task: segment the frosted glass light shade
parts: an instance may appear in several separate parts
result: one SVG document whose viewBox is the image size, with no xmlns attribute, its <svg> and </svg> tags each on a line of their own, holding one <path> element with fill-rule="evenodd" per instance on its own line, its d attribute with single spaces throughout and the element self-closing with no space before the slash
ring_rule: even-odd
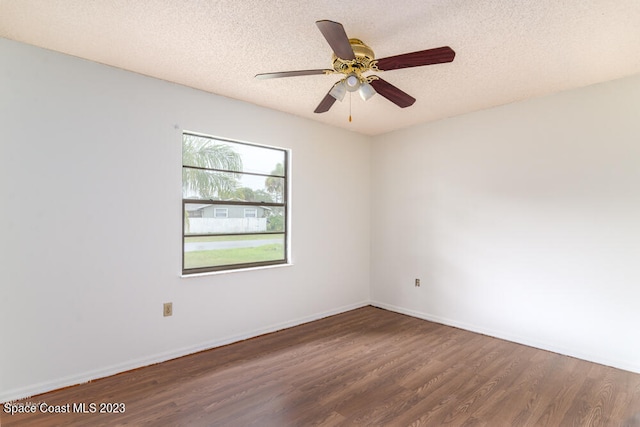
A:
<svg viewBox="0 0 640 427">
<path fill-rule="evenodd" d="M 376 94 L 376 92 L 374 88 L 368 83 L 362 83 L 359 88 L 358 92 L 361 98 L 365 101 L 366 101 Z"/>
<path fill-rule="evenodd" d="M 341 101 L 343 100 L 346 93 L 346 89 L 345 85 L 343 81 L 339 81 L 341 82 L 336 83 L 329 93 L 329 94 L 337 100 Z"/>
<path fill-rule="evenodd" d="M 348 76 L 344 79 L 344 80 L 346 88 L 347 91 L 352 92 L 357 91 L 360 86 L 360 82 L 357 76 L 352 74 Z"/>
</svg>

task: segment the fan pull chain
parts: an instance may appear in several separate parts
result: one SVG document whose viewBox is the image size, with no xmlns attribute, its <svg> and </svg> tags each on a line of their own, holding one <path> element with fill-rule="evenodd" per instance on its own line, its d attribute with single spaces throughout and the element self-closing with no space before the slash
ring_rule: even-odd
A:
<svg viewBox="0 0 640 427">
<path fill-rule="evenodd" d="M 351 92 L 349 92 L 349 122 L 352 122 L 351 107 Z"/>
</svg>

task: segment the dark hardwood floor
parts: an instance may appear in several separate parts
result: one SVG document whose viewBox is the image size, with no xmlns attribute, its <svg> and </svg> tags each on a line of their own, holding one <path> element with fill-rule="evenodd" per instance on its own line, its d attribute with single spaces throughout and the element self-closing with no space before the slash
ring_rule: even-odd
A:
<svg viewBox="0 0 640 427">
<path fill-rule="evenodd" d="M 78 426 L 115 425 L 192 426 L 307 426 L 315 425 L 442 426 L 640 426 L 640 375 L 421 320 L 372 307 L 366 307 L 271 334 L 107 378 L 41 395 L 21 401 L 63 408 L 68 404 L 72 414 L 43 414 L 38 407 L 36 414 L 6 415 L 0 407 L 0 426 Z M 73 404 L 85 403 L 88 412 L 93 402 L 99 412 L 101 403 L 121 403 L 125 405 L 123 413 L 73 413 Z"/>
</svg>

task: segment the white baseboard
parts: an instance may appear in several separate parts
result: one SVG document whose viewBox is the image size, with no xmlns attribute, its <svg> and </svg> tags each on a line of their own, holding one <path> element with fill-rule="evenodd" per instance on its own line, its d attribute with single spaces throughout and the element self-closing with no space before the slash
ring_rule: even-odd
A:
<svg viewBox="0 0 640 427">
<path fill-rule="evenodd" d="M 370 305 L 380 308 L 414 317 L 457 328 L 473 332 L 540 349 L 612 367 L 635 373 L 640 373 L 640 365 L 636 361 L 614 360 L 596 355 L 589 354 L 569 348 L 561 347 L 529 338 L 530 337 L 516 335 L 502 331 L 494 330 L 463 322 L 409 309 L 371 300 Z"/>
<path fill-rule="evenodd" d="M 233 336 L 211 341 L 204 342 L 199 344 L 128 361 L 99 369 L 80 373 L 50 381 L 30 385 L 25 387 L 7 390 L 0 394 L 0 404 L 30 397 L 66 387 L 90 382 L 97 379 L 103 378 L 124 372 L 159 363 L 207 350 L 296 326 L 313 321 L 359 308 L 370 305 L 368 301 L 359 302 L 323 312 L 272 325 Z"/>
</svg>

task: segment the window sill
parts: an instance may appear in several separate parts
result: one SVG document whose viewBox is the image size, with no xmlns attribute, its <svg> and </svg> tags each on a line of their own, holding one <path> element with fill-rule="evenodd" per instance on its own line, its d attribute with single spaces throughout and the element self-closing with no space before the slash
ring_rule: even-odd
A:
<svg viewBox="0 0 640 427">
<path fill-rule="evenodd" d="M 226 270 L 207 272 L 202 273 L 184 274 L 180 274 L 180 278 L 189 278 L 207 276 L 226 274 L 237 273 L 241 272 L 261 270 L 278 268 L 289 267 L 295 265 L 291 263 L 286 263 L 273 265 L 254 267 L 242 268 Z"/>
</svg>

